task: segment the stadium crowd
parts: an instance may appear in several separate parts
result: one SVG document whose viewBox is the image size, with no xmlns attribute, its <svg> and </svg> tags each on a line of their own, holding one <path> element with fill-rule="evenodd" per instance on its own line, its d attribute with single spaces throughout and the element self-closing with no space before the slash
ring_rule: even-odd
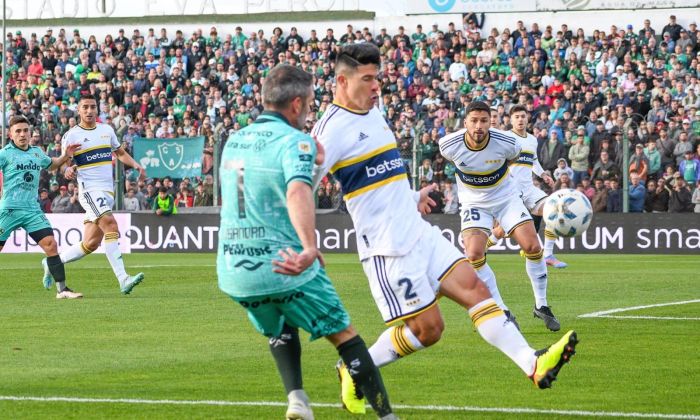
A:
<svg viewBox="0 0 700 420">
<path fill-rule="evenodd" d="M 134 29 L 130 35 L 123 29 L 100 40 L 77 29 L 25 36 L 21 31 L 7 34 L 3 62 L 8 75 L 6 118 L 22 113 L 33 123 L 32 144 L 43 147 L 51 157 L 60 155 L 60 139 L 67 130 L 77 124 L 77 101 L 83 93 L 98 96 L 99 121 L 110 124 L 129 150 L 135 138 L 206 137 L 201 178 L 136 180 L 136 173 L 126 172 L 125 207 L 129 210 L 157 209 L 157 196 L 172 197 L 175 207 L 213 206 L 214 153 L 221 148 L 230 134 L 253 122 L 261 111 L 260 80 L 278 63 L 294 64 L 315 75 L 316 108 L 305 128 L 309 130 L 333 100 L 334 60 L 338 46 L 353 42 L 375 42 L 382 54 L 380 107 L 396 136 L 399 150 L 417 185 L 437 184 L 434 212 L 458 213 L 454 167 L 438 154 L 437 139 L 461 128 L 464 108 L 472 100 L 486 101 L 492 107 L 492 126 L 510 129 L 508 111 L 514 103 L 525 104 L 532 116 L 529 130 L 539 139 L 539 162 L 556 180 L 555 188 L 578 188 L 590 198 L 596 212 L 620 212 L 622 207 L 622 172 L 630 173 L 629 200 L 631 212 L 700 212 L 700 31 L 695 23 L 682 27 L 672 15 L 664 28 L 653 28 L 647 19 L 639 29 L 625 23 L 605 29 L 540 26 L 517 21 L 515 27 L 482 31 L 484 15 L 467 14 L 459 24 L 424 29 L 419 25 L 411 33 L 401 26 L 395 33 L 383 28 L 377 33 L 349 26 L 341 35 L 330 29 L 302 38 L 295 27 L 244 33 L 241 26 L 222 34 L 213 26 L 205 37 L 200 29 L 192 33 Z M 66 181 L 61 173 L 42 173 L 40 201 L 45 212 L 80 212 L 76 184 Z M 317 192 L 319 209 L 345 209 L 338 183 L 328 175 Z M 629 139 L 630 154 L 629 167 L 623 167 L 623 136 Z"/>
</svg>

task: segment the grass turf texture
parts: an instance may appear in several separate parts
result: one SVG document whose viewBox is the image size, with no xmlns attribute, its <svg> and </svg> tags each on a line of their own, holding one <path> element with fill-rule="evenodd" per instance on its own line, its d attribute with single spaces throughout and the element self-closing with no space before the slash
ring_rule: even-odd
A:
<svg viewBox="0 0 700 420">
<path fill-rule="evenodd" d="M 68 285 L 87 296 L 77 301 L 59 301 L 41 286 L 40 255 L 4 255 L 0 255 L 0 272 L 4 283 L 0 291 L 0 396 L 163 399 L 173 400 L 286 401 L 265 339 L 254 331 L 242 309 L 217 290 L 214 255 L 153 254 L 124 256 L 129 272 L 144 271 L 147 279 L 128 296 L 122 296 L 104 255 L 94 255 L 67 266 Z M 700 364 L 696 355 L 700 342 L 700 321 L 582 318 L 576 315 L 615 308 L 699 299 L 698 256 L 561 255 L 571 265 L 565 270 L 550 270 L 549 300 L 564 330 L 575 328 L 581 340 L 572 364 L 565 367 L 552 390 L 537 390 L 507 357 L 483 342 L 473 329 L 465 312 L 444 298 L 440 303 L 447 326 L 441 343 L 381 370 L 394 405 L 439 405 L 651 413 L 700 414 Z M 154 418 L 283 418 L 285 407 L 230 407 L 22 401 L 0 401 L 0 418 L 84 418 L 107 417 Z M 370 345 L 384 329 L 356 255 L 327 255 L 328 271 L 362 337 Z M 539 349 L 557 340 L 561 334 L 548 332 L 531 314 L 533 297 L 521 257 L 513 255 L 489 256 L 503 295 L 532 346 Z M 314 403 L 337 403 L 339 391 L 334 369 L 337 353 L 324 339 L 309 344 L 305 333 L 302 338 L 305 387 Z M 543 418 L 543 414 L 428 411 L 406 408 L 396 410 L 402 419 L 481 418 Z M 624 312 L 617 315 L 699 317 L 700 303 Z M 316 418 L 353 418 L 335 407 L 316 407 Z"/>
</svg>

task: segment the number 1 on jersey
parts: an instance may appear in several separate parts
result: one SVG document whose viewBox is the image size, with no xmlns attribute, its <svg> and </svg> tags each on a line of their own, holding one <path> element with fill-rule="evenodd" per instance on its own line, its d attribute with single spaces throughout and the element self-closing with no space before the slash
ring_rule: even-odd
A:
<svg viewBox="0 0 700 420">
<path fill-rule="evenodd" d="M 241 162 L 241 166 L 236 168 L 237 180 L 237 191 L 238 213 L 238 217 L 241 219 L 246 218 L 245 202 L 244 179 L 244 168 Z"/>
</svg>

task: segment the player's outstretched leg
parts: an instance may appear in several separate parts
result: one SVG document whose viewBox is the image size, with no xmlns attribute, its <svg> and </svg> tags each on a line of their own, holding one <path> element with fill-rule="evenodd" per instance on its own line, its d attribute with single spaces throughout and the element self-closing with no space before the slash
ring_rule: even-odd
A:
<svg viewBox="0 0 700 420">
<path fill-rule="evenodd" d="M 115 275 L 119 281 L 121 293 L 126 295 L 131 293 L 134 287 L 141 283 L 144 278 L 144 273 L 139 273 L 133 276 L 126 273 L 121 252 L 118 243 L 119 235 L 117 222 L 111 213 L 105 213 L 98 221 L 99 229 L 90 231 L 91 236 L 98 237 L 98 234 L 104 232 L 104 243 L 105 253 Z M 86 227 L 86 236 L 88 236 L 88 231 Z"/>
<path fill-rule="evenodd" d="M 512 313 L 504 302 L 501 296 L 497 285 L 496 278 L 494 273 L 486 261 L 486 257 L 485 256 L 469 262 L 475 270 L 478 276 L 484 283 L 487 287 L 497 305 L 503 310 L 508 320 L 514 324 L 516 328 L 520 329 L 519 325 L 514 314 Z"/>
<path fill-rule="evenodd" d="M 279 337 L 270 338 L 269 342 L 269 346 L 287 394 L 288 402 L 288 408 L 286 414 L 286 419 L 313 420 L 314 416 L 310 406 L 309 399 L 303 388 L 301 365 L 301 346 L 299 338 L 298 329 L 285 324 Z"/>
<path fill-rule="evenodd" d="M 553 252 L 557 236 L 554 232 L 549 229 L 545 228 L 545 232 L 544 253 L 544 258 L 547 265 L 556 268 L 561 269 L 566 268 L 568 264 L 557 259 Z"/>
<path fill-rule="evenodd" d="M 556 377 L 564 363 L 568 362 L 573 354 L 577 342 L 575 333 L 571 331 L 556 343 L 546 349 L 537 352 L 530 346 L 517 328 L 512 323 L 508 322 L 504 312 L 490 296 L 487 288 L 477 277 L 473 269 L 468 264 L 460 264 L 441 282 L 440 291 L 443 295 L 458 303 L 467 309 L 474 326 L 485 341 L 499 349 L 518 365 L 525 374 L 540 388 L 548 388 Z"/>
<path fill-rule="evenodd" d="M 363 340 L 358 334 L 347 340 L 338 345 L 337 349 L 342 361 L 339 371 L 341 378 L 341 383 L 346 384 L 351 383 L 356 385 L 358 389 L 355 393 L 357 397 L 364 396 L 370 404 L 379 418 L 388 420 L 396 418 L 392 411 L 384 384 L 378 368 L 373 362 L 369 352 Z M 345 408 L 354 413 L 362 413 L 358 406 L 352 407 Z M 343 380 L 343 375 L 348 375 L 352 381 Z M 345 405 L 344 397 L 343 401 Z"/>
</svg>

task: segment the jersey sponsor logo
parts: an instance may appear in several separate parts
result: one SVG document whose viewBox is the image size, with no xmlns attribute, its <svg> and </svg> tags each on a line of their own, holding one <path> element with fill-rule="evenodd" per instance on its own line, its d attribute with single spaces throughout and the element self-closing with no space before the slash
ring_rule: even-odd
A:
<svg viewBox="0 0 700 420">
<path fill-rule="evenodd" d="M 262 305 L 271 304 L 269 303 L 278 304 L 286 304 L 291 302 L 295 299 L 300 299 L 305 296 L 304 292 L 300 291 L 295 291 L 285 296 L 273 298 L 267 297 L 261 300 L 249 301 L 251 300 L 239 300 L 238 302 L 245 308 L 256 308 Z"/>
<path fill-rule="evenodd" d="M 469 187 L 482 188 L 492 187 L 499 183 L 505 176 L 508 172 L 508 166 L 506 162 L 502 166 L 493 172 L 484 174 L 472 174 L 463 172 L 458 169 L 457 173 L 462 183 Z"/>
<path fill-rule="evenodd" d="M 366 169 L 367 177 L 372 178 L 383 174 L 391 171 L 395 169 L 403 166 L 403 160 L 399 157 L 389 160 L 385 160 L 376 165 L 371 167 L 369 166 L 364 169 Z"/>
<path fill-rule="evenodd" d="M 225 236 L 227 240 L 258 239 L 262 239 L 265 238 L 265 227 L 242 227 L 240 228 L 230 228 L 226 230 Z"/>
<path fill-rule="evenodd" d="M 34 175 L 30 172 L 25 172 L 23 176 L 23 178 L 24 182 L 29 183 L 33 182 L 34 178 Z"/>
<path fill-rule="evenodd" d="M 39 171 L 43 169 L 39 164 L 32 162 L 30 163 L 18 163 L 16 166 L 16 170 L 21 171 L 28 171 L 30 170 Z"/>
<path fill-rule="evenodd" d="M 271 250 L 269 245 L 261 247 L 246 247 L 241 244 L 224 244 L 223 249 L 223 254 L 234 255 L 245 255 L 253 257 L 260 256 L 268 255 L 272 254 L 272 250 Z"/>
<path fill-rule="evenodd" d="M 525 165 L 530 166 L 534 165 L 534 162 L 535 158 L 533 153 L 525 152 L 521 152 L 517 159 L 515 163 L 517 165 Z"/>
<path fill-rule="evenodd" d="M 341 183 L 342 189 L 347 198 L 351 198 L 362 193 L 398 179 L 406 174 L 406 170 L 402 160 L 396 147 L 392 147 L 379 153 L 335 170 L 334 174 Z"/>
<path fill-rule="evenodd" d="M 241 267 L 249 271 L 254 271 L 261 267 L 264 264 L 261 262 L 255 263 L 251 261 L 247 260 L 242 260 L 240 261 L 234 265 L 234 268 L 238 268 Z"/>
<path fill-rule="evenodd" d="M 100 163 L 106 163 L 111 162 L 112 158 L 112 154 L 110 146 L 102 146 L 100 147 L 96 147 L 91 149 L 87 149 L 83 152 L 74 154 L 74 160 L 76 164 L 80 167 L 88 165 L 94 165 Z"/>
</svg>

